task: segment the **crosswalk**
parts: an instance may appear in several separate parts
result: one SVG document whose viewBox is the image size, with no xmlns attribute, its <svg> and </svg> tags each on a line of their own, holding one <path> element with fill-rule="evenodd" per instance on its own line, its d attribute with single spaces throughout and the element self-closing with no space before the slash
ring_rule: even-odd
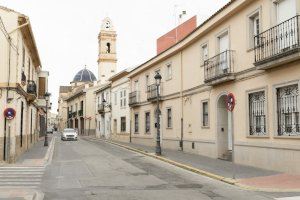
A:
<svg viewBox="0 0 300 200">
<path fill-rule="evenodd" d="M 41 183 L 43 175 L 44 175 L 45 167 L 0 167 L 0 189 L 11 188 L 38 188 Z"/>
</svg>

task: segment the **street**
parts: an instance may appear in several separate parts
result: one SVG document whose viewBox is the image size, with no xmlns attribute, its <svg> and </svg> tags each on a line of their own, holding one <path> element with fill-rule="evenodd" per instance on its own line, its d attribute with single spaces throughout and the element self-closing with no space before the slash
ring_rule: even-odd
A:
<svg viewBox="0 0 300 200">
<path fill-rule="evenodd" d="M 177 200 L 186 199 L 190 200 L 195 199 L 248 199 L 254 200 L 275 199 L 272 195 L 268 194 L 246 191 L 240 189 L 234 186 L 201 176 L 148 157 L 141 155 L 101 141 L 90 140 L 85 138 L 74 141 L 63 142 L 57 137 L 52 163 L 46 169 L 41 186 L 42 190 L 45 194 L 45 199 L 110 199 L 115 200 L 120 199 L 137 200 L 158 199 L 168 199 Z"/>
</svg>

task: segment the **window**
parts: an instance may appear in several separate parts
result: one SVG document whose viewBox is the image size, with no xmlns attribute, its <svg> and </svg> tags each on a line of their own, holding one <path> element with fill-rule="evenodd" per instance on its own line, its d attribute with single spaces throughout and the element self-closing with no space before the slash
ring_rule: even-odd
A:
<svg viewBox="0 0 300 200">
<path fill-rule="evenodd" d="M 257 11 L 249 17 L 249 38 L 250 48 L 252 48 L 256 45 L 259 45 L 260 40 L 259 37 L 254 37 L 258 35 L 259 35 L 260 31 L 260 20 L 259 11 Z"/>
<path fill-rule="evenodd" d="M 127 100 L 126 99 L 126 90 L 121 90 L 120 93 L 120 107 L 126 107 Z"/>
<path fill-rule="evenodd" d="M 115 92 L 114 95 L 114 104 L 117 105 L 117 92 Z"/>
<path fill-rule="evenodd" d="M 229 36 L 227 31 L 218 37 L 219 43 L 219 54 L 220 52 L 218 64 L 216 69 L 217 73 L 227 73 L 228 71 L 229 63 L 228 56 L 229 55 L 225 52 L 229 50 Z"/>
<path fill-rule="evenodd" d="M 277 88 L 276 94 L 277 98 L 277 115 L 278 131 L 278 135 L 281 136 L 300 136 L 299 117 L 299 109 L 298 105 L 299 99 L 299 93 L 298 84 L 294 84 L 296 85 L 284 86 L 286 87 Z"/>
<path fill-rule="evenodd" d="M 22 68 L 23 72 L 25 68 L 25 48 L 23 45 L 22 52 L 22 66 L 23 70 Z"/>
<path fill-rule="evenodd" d="M 138 133 L 139 131 L 139 116 L 140 115 L 136 114 L 134 116 L 134 133 Z"/>
<path fill-rule="evenodd" d="M 121 132 L 126 132 L 126 117 L 121 117 Z"/>
<path fill-rule="evenodd" d="M 145 115 L 145 131 L 146 133 L 150 133 L 150 112 L 146 112 Z"/>
<path fill-rule="evenodd" d="M 257 92 L 251 93 L 248 95 L 249 103 L 249 134 L 252 136 L 262 136 L 266 135 L 266 125 L 265 106 L 265 93 L 264 91 L 261 91 Z"/>
<path fill-rule="evenodd" d="M 170 63 L 166 65 L 166 80 L 170 80 L 172 77 L 172 67 L 171 63 Z"/>
<path fill-rule="evenodd" d="M 203 64 L 208 58 L 208 45 L 206 44 L 202 46 L 202 56 Z"/>
<path fill-rule="evenodd" d="M 209 110 L 208 106 L 208 102 L 206 101 L 207 102 L 202 102 L 202 126 L 204 127 L 208 127 L 209 125 L 209 115 L 208 110 Z"/>
<path fill-rule="evenodd" d="M 138 80 L 134 81 L 134 91 L 138 91 L 139 89 Z"/>
<path fill-rule="evenodd" d="M 146 92 L 147 90 L 148 85 L 149 87 L 149 75 L 147 75 L 145 76 L 145 80 L 146 86 L 145 84 L 146 88 Z"/>
<path fill-rule="evenodd" d="M 171 108 L 167 108 L 167 128 L 172 128 L 172 109 Z"/>
<path fill-rule="evenodd" d="M 106 53 L 110 53 L 111 51 L 111 45 L 112 44 L 108 43 L 106 45 Z"/>
<path fill-rule="evenodd" d="M 31 80 L 32 80 L 31 75 L 31 65 L 30 58 L 28 58 L 28 79 Z"/>
<path fill-rule="evenodd" d="M 82 100 L 80 105 L 82 112 L 83 110 L 83 102 Z"/>
</svg>

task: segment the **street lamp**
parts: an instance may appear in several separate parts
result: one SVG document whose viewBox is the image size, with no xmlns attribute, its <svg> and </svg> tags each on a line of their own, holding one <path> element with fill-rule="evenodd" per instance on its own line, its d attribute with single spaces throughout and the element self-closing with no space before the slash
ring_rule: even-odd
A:
<svg viewBox="0 0 300 200">
<path fill-rule="evenodd" d="M 48 127 L 48 104 L 51 94 L 47 92 L 46 92 L 44 96 L 45 97 L 46 105 L 46 130 L 45 135 L 44 146 L 48 146 L 48 140 L 47 133 L 48 129 L 47 131 Z"/>
<path fill-rule="evenodd" d="M 160 156 L 161 154 L 160 136 L 160 118 L 159 120 L 160 112 L 159 106 L 160 86 L 162 77 L 161 76 L 159 73 L 160 72 L 157 72 L 154 78 L 155 78 L 156 84 L 157 100 L 156 118 L 157 121 L 156 122 L 157 133 L 156 142 L 156 155 Z"/>
</svg>

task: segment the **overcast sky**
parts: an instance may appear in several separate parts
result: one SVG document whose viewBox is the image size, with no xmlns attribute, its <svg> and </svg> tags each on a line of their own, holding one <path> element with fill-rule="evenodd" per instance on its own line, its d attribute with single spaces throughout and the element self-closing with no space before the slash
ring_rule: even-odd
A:
<svg viewBox="0 0 300 200">
<path fill-rule="evenodd" d="M 97 77 L 98 35 L 100 30 L 102 19 L 107 16 L 111 18 L 118 34 L 117 43 L 118 71 L 130 67 L 136 66 L 156 55 L 156 39 L 173 28 L 175 27 L 175 6 L 178 14 L 181 10 L 187 10 L 187 18 L 197 14 L 198 21 L 198 25 L 206 19 L 217 10 L 230 0 L 125 0 L 31 0 L 0 0 L 0 5 L 8 7 L 29 16 L 38 48 L 43 68 L 50 72 L 49 83 L 49 92 L 52 93 L 53 111 L 56 112 L 57 104 L 58 90 L 60 85 L 69 85 L 76 73 L 86 65 Z"/>
</svg>

